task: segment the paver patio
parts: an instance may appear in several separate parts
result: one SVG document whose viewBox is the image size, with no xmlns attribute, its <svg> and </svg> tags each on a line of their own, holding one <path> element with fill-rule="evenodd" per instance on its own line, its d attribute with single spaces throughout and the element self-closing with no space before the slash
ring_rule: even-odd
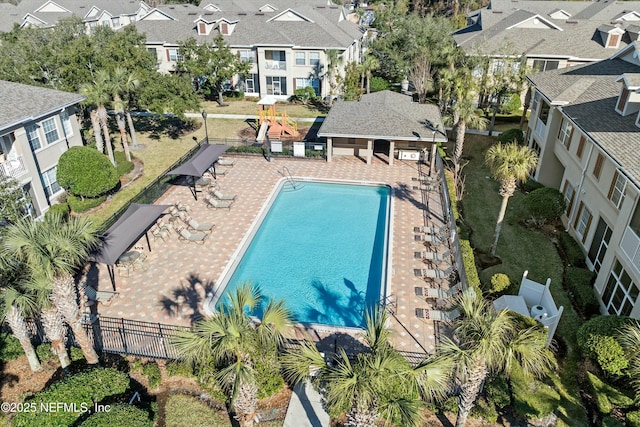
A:
<svg viewBox="0 0 640 427">
<path fill-rule="evenodd" d="M 276 184 L 282 177 L 283 167 L 287 167 L 294 177 L 310 177 L 383 182 L 393 187 L 392 238 L 392 274 L 387 293 L 394 307 L 391 327 L 395 331 L 394 342 L 398 349 L 412 352 L 433 351 L 436 332 L 433 321 L 415 317 L 415 307 L 429 307 L 429 303 L 415 295 L 414 286 L 425 286 L 423 279 L 414 275 L 414 269 L 425 267 L 421 260 L 415 258 L 413 253 L 425 250 L 423 243 L 415 240 L 414 227 L 424 225 L 427 217 L 432 215 L 437 226 L 442 215 L 442 202 L 437 192 L 429 192 L 425 201 L 423 191 L 414 188 L 418 183 L 412 179 L 419 175 L 418 166 L 415 162 L 395 161 L 391 167 L 382 159 L 376 157 L 370 166 L 355 157 L 336 157 L 332 163 L 317 160 L 273 159 L 270 163 L 261 157 L 230 157 L 236 161 L 226 176 L 217 177 L 222 193 L 237 194 L 237 199 L 231 209 L 206 209 L 203 192 L 196 202 L 186 186 L 173 186 L 155 203 L 160 204 L 183 203 L 190 207 L 189 214 L 199 222 L 212 222 L 216 224 L 213 232 L 202 245 L 180 242 L 174 230 L 165 241 L 156 239 L 149 233 L 151 252 L 143 236 L 133 247 L 143 247 L 147 255 L 145 263 L 146 270 L 136 269 L 127 278 L 116 272 L 116 290 L 119 294 L 107 304 L 99 303 L 96 308 L 98 315 L 186 326 L 203 315 L 202 307 L 206 293 L 216 289 L 216 281 L 238 248 Z M 106 267 L 102 264 L 93 264 L 89 269 L 88 283 L 102 291 L 113 290 Z"/>
</svg>

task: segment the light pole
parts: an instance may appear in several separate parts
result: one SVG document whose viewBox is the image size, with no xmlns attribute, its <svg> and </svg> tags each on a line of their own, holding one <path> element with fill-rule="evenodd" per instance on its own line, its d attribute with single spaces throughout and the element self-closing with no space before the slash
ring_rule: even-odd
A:
<svg viewBox="0 0 640 427">
<path fill-rule="evenodd" d="M 434 166 L 436 155 L 436 151 L 437 151 L 435 139 L 436 139 L 436 135 L 438 131 L 438 124 L 433 124 L 432 127 L 433 136 L 432 145 L 432 150 L 431 159 L 429 167 L 430 172 L 430 176 L 433 176 L 434 170 Z"/>
<path fill-rule="evenodd" d="M 207 114 L 206 110 L 203 109 L 201 113 L 204 122 L 206 137 L 206 143 L 209 144 L 208 132 L 207 123 Z"/>
</svg>

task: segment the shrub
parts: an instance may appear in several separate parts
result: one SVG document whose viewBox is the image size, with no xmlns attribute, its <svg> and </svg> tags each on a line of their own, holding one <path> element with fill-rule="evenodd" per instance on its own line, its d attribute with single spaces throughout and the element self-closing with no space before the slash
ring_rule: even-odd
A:
<svg viewBox="0 0 640 427">
<path fill-rule="evenodd" d="M 559 240 L 560 246 L 567 260 L 568 264 L 578 267 L 586 267 L 585 255 L 581 248 L 580 244 L 571 236 L 565 232 L 561 232 L 559 235 Z"/>
<path fill-rule="evenodd" d="M 95 198 L 86 198 L 83 200 L 77 197 L 70 195 L 67 200 L 70 207 L 73 212 L 77 213 L 81 213 L 98 206 L 106 200 L 106 196 L 105 195 Z"/>
<path fill-rule="evenodd" d="M 209 407 L 203 402 L 194 397 L 182 395 L 172 395 L 167 400 L 165 408 L 166 425 L 177 427 L 198 427 L 221 426 L 231 426 L 230 420 L 226 417 L 222 417 L 215 411 Z"/>
<path fill-rule="evenodd" d="M 567 267 L 565 274 L 565 281 L 570 295 L 578 307 L 585 317 L 589 318 L 599 314 L 600 305 L 592 287 L 593 280 L 595 279 L 595 274 L 587 269 L 575 267 Z"/>
<path fill-rule="evenodd" d="M 110 406 L 108 411 L 96 412 L 79 425 L 83 427 L 153 427 L 154 421 L 149 419 L 149 415 L 146 411 L 131 405 L 125 404 L 115 404 Z"/>
<path fill-rule="evenodd" d="M 161 373 L 157 363 L 153 362 L 143 364 L 142 368 L 142 372 L 148 379 L 150 388 L 155 388 L 159 386 L 161 382 Z"/>
<path fill-rule="evenodd" d="M 524 135 L 522 131 L 518 128 L 512 128 L 502 133 L 497 137 L 498 142 L 505 143 L 510 143 L 515 141 L 519 144 L 524 144 Z"/>
<path fill-rule="evenodd" d="M 377 92 L 390 89 L 390 85 L 388 81 L 381 77 L 373 76 L 375 77 L 371 77 L 369 85 L 370 85 L 370 91 L 373 92 Z"/>
<path fill-rule="evenodd" d="M 75 347 L 70 347 L 69 351 L 69 355 L 72 362 L 80 361 L 85 359 L 84 354 L 81 348 Z"/>
<path fill-rule="evenodd" d="M 620 375 L 628 365 L 629 361 L 626 357 L 622 348 L 615 338 L 620 328 L 631 321 L 628 317 L 612 316 L 596 316 L 583 324 L 578 330 L 576 336 L 578 345 L 581 350 L 583 355 L 597 362 L 605 373 L 612 375 Z"/>
<path fill-rule="evenodd" d="M 47 343 L 42 343 L 36 347 L 36 353 L 38 357 L 39 360 L 44 361 L 52 358 L 56 356 L 51 347 L 51 344 Z"/>
<path fill-rule="evenodd" d="M 49 210 L 45 214 L 45 219 L 49 218 L 53 215 L 59 215 L 65 220 L 69 218 L 70 212 L 70 206 L 66 203 L 59 203 L 54 205 L 50 206 Z"/>
<path fill-rule="evenodd" d="M 96 368 L 66 378 L 52 384 L 49 388 L 36 394 L 28 403 L 35 403 L 39 409 L 41 404 L 46 407 L 51 402 L 61 402 L 67 405 L 68 410 L 58 409 L 54 411 L 19 412 L 14 419 L 13 426 L 52 426 L 73 425 L 86 409 L 92 408 L 94 404 L 108 397 L 123 394 L 129 387 L 129 378 L 126 374 L 111 368 Z"/>
<path fill-rule="evenodd" d="M 66 189 L 74 196 L 87 197 L 96 197 L 105 193 L 112 189 L 118 184 L 119 180 L 116 170 L 106 157 L 97 151 L 88 147 L 80 146 L 72 147 L 61 156 L 58 163 L 57 172 L 57 181 L 60 186 Z"/>
<path fill-rule="evenodd" d="M 625 425 L 621 422 L 612 416 L 607 416 L 603 418 L 602 423 L 602 427 L 625 427 Z"/>
<path fill-rule="evenodd" d="M 307 104 L 315 99 L 316 95 L 315 91 L 313 87 L 307 86 L 307 87 L 296 89 L 292 98 L 296 101 L 300 102 L 306 105 Z"/>
<path fill-rule="evenodd" d="M 22 348 L 18 339 L 14 336 L 10 334 L 0 334 L 0 361 L 7 361 L 14 360 L 25 354 Z"/>
<path fill-rule="evenodd" d="M 475 257 L 469 241 L 464 239 L 460 239 L 460 243 L 463 262 L 469 286 L 475 289 L 476 291 L 481 293 L 480 286 L 480 281 L 477 269 L 475 262 Z"/>
<path fill-rule="evenodd" d="M 129 173 L 134 169 L 134 165 L 132 161 L 127 161 L 125 153 L 121 151 L 114 152 L 114 157 L 117 164 L 116 169 L 117 176 L 119 177 Z"/>
<path fill-rule="evenodd" d="M 284 385 L 284 381 L 279 369 L 279 364 L 275 355 L 271 357 L 266 357 L 256 363 L 254 368 L 256 373 L 256 378 L 258 389 L 258 398 L 261 399 L 271 396 L 281 390 Z"/>
<path fill-rule="evenodd" d="M 507 381 L 503 375 L 495 375 L 488 380 L 485 384 L 484 392 L 487 400 L 493 404 L 496 408 L 501 409 L 511 404 L 511 398 Z"/>
<path fill-rule="evenodd" d="M 184 361 L 171 361 L 166 364 L 166 369 L 169 376 L 177 376 L 190 377 L 194 377 L 193 367 L 190 362 Z"/>
<path fill-rule="evenodd" d="M 510 96 L 500 107 L 500 111 L 504 114 L 513 114 L 521 108 L 522 104 L 519 94 L 515 93 L 510 95 Z"/>
<path fill-rule="evenodd" d="M 626 422 L 628 427 L 640 427 L 640 411 L 631 411 L 633 412 L 628 412 L 626 415 Z"/>
<path fill-rule="evenodd" d="M 531 215 L 538 220 L 547 221 L 558 219 L 566 211 L 566 205 L 563 194 L 559 191 L 550 187 L 544 187 L 535 190 L 528 194 L 524 200 L 527 207 Z"/>
<path fill-rule="evenodd" d="M 495 423 L 498 418 L 498 414 L 494 405 L 486 400 L 483 396 L 477 399 L 477 400 L 470 414 L 471 417 L 485 420 L 490 423 Z"/>
<path fill-rule="evenodd" d="M 544 185 L 530 178 L 523 182 L 522 182 L 520 186 L 523 192 L 528 193 L 529 193 L 536 190 L 540 188 L 544 188 Z"/>
<path fill-rule="evenodd" d="M 490 291 L 493 293 L 497 293 L 502 291 L 506 289 L 511 285 L 509 277 L 505 274 L 501 273 L 496 273 L 491 278 L 491 287 Z"/>
</svg>

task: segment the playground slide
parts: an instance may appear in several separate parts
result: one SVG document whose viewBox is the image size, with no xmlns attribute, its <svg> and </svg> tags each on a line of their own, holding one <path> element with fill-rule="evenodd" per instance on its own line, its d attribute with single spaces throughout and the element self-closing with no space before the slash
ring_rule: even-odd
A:
<svg viewBox="0 0 640 427">
<path fill-rule="evenodd" d="M 283 123 L 282 125 L 282 129 L 288 134 L 293 136 L 297 136 L 298 134 L 298 132 L 291 127 L 288 123 Z"/>
<path fill-rule="evenodd" d="M 256 140 L 259 142 L 264 142 L 267 130 L 269 126 L 268 121 L 263 121 L 261 124 Z"/>
</svg>

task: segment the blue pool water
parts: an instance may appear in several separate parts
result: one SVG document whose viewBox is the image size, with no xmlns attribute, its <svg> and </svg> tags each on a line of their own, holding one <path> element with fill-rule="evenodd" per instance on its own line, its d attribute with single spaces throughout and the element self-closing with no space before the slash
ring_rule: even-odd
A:
<svg viewBox="0 0 640 427">
<path fill-rule="evenodd" d="M 364 326 L 364 310 L 381 300 L 381 286 L 384 286 L 388 227 L 388 211 L 390 192 L 389 187 L 309 182 L 302 182 L 295 191 L 281 190 L 275 200 L 228 282 L 224 294 L 234 290 L 238 284 L 248 281 L 258 285 L 267 299 L 283 299 L 297 322 L 322 324 L 334 326 L 359 327 Z M 227 298 L 223 294 L 222 303 Z"/>
</svg>

